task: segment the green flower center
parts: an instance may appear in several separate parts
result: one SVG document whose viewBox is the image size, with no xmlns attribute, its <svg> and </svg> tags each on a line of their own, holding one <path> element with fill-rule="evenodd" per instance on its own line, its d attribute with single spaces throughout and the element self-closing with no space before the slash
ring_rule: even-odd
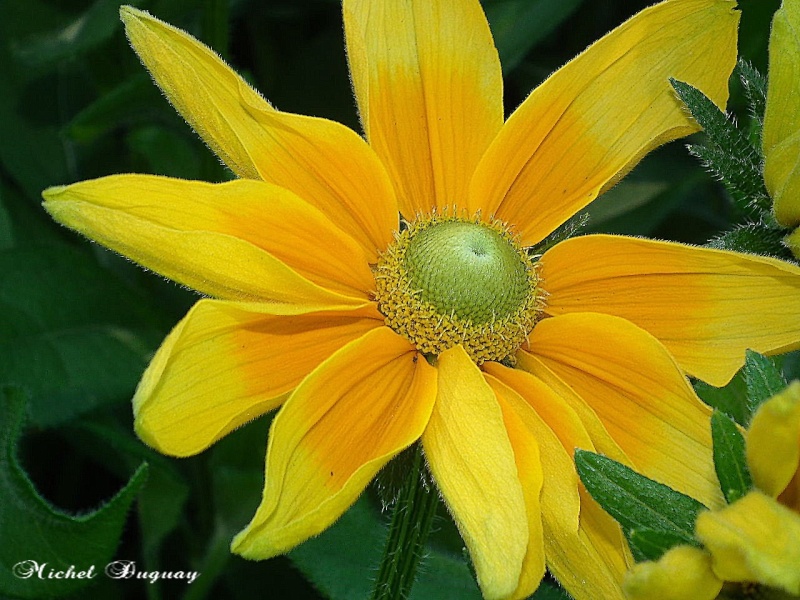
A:
<svg viewBox="0 0 800 600">
<path fill-rule="evenodd" d="M 499 231 L 478 223 L 458 221 L 445 221 L 428 227 L 417 233 L 409 242 L 405 254 L 405 267 L 412 285 L 420 290 L 420 299 L 430 303 L 442 314 L 453 314 L 474 324 L 488 323 L 495 319 L 511 316 L 522 306 L 530 291 L 528 268 L 511 241 Z"/>
<path fill-rule="evenodd" d="M 490 360 L 513 359 L 514 352 L 525 342 L 539 315 L 542 302 L 535 265 L 503 224 L 449 216 L 435 215 L 415 222 L 396 236 L 396 240 L 381 257 L 376 268 L 376 299 L 388 326 L 411 341 L 423 353 L 436 355 L 460 343 L 477 364 Z"/>
</svg>

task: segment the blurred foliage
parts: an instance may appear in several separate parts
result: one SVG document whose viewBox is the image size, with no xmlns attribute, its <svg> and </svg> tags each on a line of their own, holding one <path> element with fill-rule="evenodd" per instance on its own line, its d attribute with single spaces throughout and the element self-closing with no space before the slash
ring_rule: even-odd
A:
<svg viewBox="0 0 800 600">
<path fill-rule="evenodd" d="M 129 48 L 117 15 L 119 0 L 0 0 L 0 384 L 22 386 L 11 395 L 27 414 L 27 428 L 17 431 L 10 421 L 10 391 L 1 399 L 5 452 L 0 469 L 13 470 L 15 484 L 2 474 L 0 524 L 5 574 L 15 561 L 36 558 L 40 539 L 25 535 L 10 537 L 8 527 L 18 519 L 6 506 L 13 499 L 57 524 L 89 523 L 94 514 L 113 514 L 117 523 L 135 489 L 142 488 L 126 526 L 105 539 L 74 534 L 94 550 L 61 557 L 64 564 L 113 558 L 135 560 L 140 570 L 202 572 L 196 582 L 93 579 L 91 598 L 231 598 L 272 597 L 353 599 L 368 594 L 386 534 L 386 518 L 372 489 L 333 528 L 284 557 L 256 564 L 229 554 L 229 539 L 246 524 L 260 499 L 269 416 L 245 426 L 196 458 L 177 460 L 161 457 L 143 445 L 133 434 L 130 400 L 141 372 L 160 341 L 197 297 L 58 227 L 42 212 L 40 194 L 43 188 L 114 173 L 143 172 L 220 182 L 231 177 L 161 96 Z M 130 2 L 208 42 L 280 109 L 334 119 L 359 129 L 347 73 L 338 0 L 135 0 Z M 701 170 L 679 142 L 653 153 L 622 183 L 589 208 L 586 230 L 616 232 L 700 243 L 740 223 L 725 189 Z M 651 0 L 484 0 L 504 66 L 507 109 L 512 110 L 545 77 L 600 36 L 648 4 Z M 414 599 L 479 598 L 456 529 L 441 506 Z M 741 53 L 758 69 L 765 72 L 768 26 L 779 0 L 742 0 Z M 746 93 L 733 81 L 732 110 L 746 115 Z M 537 594 L 537 598 L 563 598 L 565 594 L 548 580 Z M 37 596 L 36 588 L 0 589 L 0 595 Z M 137 468 L 144 460 L 150 465 L 146 484 Z M 77 598 L 86 592 L 52 588 Z M 746 391 L 748 383 L 742 378 L 733 382 Z"/>
</svg>

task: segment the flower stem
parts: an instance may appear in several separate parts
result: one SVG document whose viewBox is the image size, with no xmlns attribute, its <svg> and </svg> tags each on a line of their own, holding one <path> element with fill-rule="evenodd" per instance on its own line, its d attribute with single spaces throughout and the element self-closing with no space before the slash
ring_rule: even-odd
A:
<svg viewBox="0 0 800 600">
<path fill-rule="evenodd" d="M 371 600 L 405 600 L 408 596 L 415 580 L 416 571 L 422 557 L 438 502 L 438 496 L 427 474 L 419 443 L 412 449 L 413 455 L 411 467 L 395 501 L 388 537 Z"/>
</svg>

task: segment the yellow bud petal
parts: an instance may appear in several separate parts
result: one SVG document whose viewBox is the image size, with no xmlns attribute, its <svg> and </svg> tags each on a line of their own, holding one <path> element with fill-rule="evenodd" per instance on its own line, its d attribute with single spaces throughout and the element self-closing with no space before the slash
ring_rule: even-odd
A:
<svg viewBox="0 0 800 600">
<path fill-rule="evenodd" d="M 800 382 L 795 381 L 783 391 L 767 401 L 758 409 L 746 434 L 747 458 L 754 482 L 759 489 L 773 497 L 780 495 L 796 475 L 800 464 Z"/>
<path fill-rule="evenodd" d="M 784 239 L 785 244 L 789 247 L 793 254 L 800 260 L 800 227 L 791 234 Z"/>
<path fill-rule="evenodd" d="M 800 594 L 800 515 L 779 504 L 776 500 L 756 491 L 750 493 L 723 510 L 700 513 L 696 525 L 696 535 L 711 554 L 714 573 L 722 580 L 738 582 L 754 582 L 781 589 L 796 595 Z"/>
<path fill-rule="evenodd" d="M 776 12 L 771 33 L 767 104 L 762 137 L 765 159 L 764 176 L 768 191 L 773 198 L 775 215 L 779 222 L 789 228 L 800 224 L 800 163 L 797 159 L 800 147 L 800 61 L 800 38 L 797 34 L 800 29 L 800 2 L 784 1 L 782 7 Z"/>
<path fill-rule="evenodd" d="M 644 562 L 636 564 L 627 575 L 623 585 L 626 596 L 632 600 L 710 600 L 715 599 L 722 587 L 722 581 L 717 578 L 711 568 L 711 557 L 703 550 L 687 545 L 673 547 L 656 562 Z"/>
</svg>

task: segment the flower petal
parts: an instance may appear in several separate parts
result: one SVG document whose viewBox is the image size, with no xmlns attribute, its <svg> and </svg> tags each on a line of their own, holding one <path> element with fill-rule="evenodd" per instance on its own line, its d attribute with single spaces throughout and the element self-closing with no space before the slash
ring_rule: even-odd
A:
<svg viewBox="0 0 800 600">
<path fill-rule="evenodd" d="M 165 276 L 207 294 L 223 298 L 293 303 L 317 303 L 320 307 L 365 304 L 374 282 L 366 257 L 357 244 L 314 208 L 284 189 L 260 181 L 240 180 L 217 184 L 143 175 L 116 175 L 45 190 L 45 207 L 57 221 Z"/>
<path fill-rule="evenodd" d="M 576 600 L 593 600 L 600 597 L 610 599 L 621 598 L 621 581 L 626 570 L 628 555 L 619 526 L 588 495 L 580 485 L 571 455 L 577 447 L 592 449 L 591 441 L 575 415 L 554 390 L 532 375 L 503 367 L 495 363 L 486 363 L 483 367 L 493 374 L 486 377 L 502 405 L 510 406 L 539 444 L 543 473 L 541 500 L 545 552 L 548 568 Z"/>
<path fill-rule="evenodd" d="M 345 0 L 343 7 L 349 63 L 364 130 L 371 145 L 382 159 L 396 185 L 401 212 L 410 219 L 418 212 L 429 213 L 432 207 L 465 206 L 467 187 L 477 162 L 503 123 L 502 78 L 499 60 L 486 19 L 477 0 L 395 0 L 377 3 L 372 0 Z"/>
<path fill-rule="evenodd" d="M 184 32 L 132 7 L 124 6 L 120 11 L 131 45 L 172 104 L 218 156 L 240 177 L 263 180 L 288 189 L 320 209 L 358 242 L 374 262 L 376 249 L 383 249 L 391 240 L 392 231 L 397 229 L 397 207 L 390 181 L 377 156 L 357 134 L 336 122 L 280 112 L 274 109 L 210 49 Z"/>
<path fill-rule="evenodd" d="M 531 397 L 530 402 L 550 425 L 557 433 L 567 449 L 581 448 L 595 451 L 624 464 L 633 464 L 610 434 L 601 420 L 594 411 L 568 384 L 549 369 L 536 357 L 525 352 L 517 357 L 519 367 L 514 373 L 519 382 L 515 385 L 520 389 L 533 388 L 532 378 L 551 389 L 545 396 L 550 399 L 543 405 Z M 562 421 L 566 421 L 567 428 L 563 432 L 557 424 Z M 581 431 L 578 438 L 566 431 Z M 588 434 L 588 445 L 585 439 L 585 434 Z M 486 370 L 493 372 L 493 367 Z"/>
<path fill-rule="evenodd" d="M 800 515 L 781 505 L 772 498 L 757 491 L 753 491 L 720 511 L 705 511 L 698 516 L 695 529 L 696 536 L 706 547 L 712 556 L 712 567 L 719 578 L 726 581 L 743 581 L 761 583 L 784 590 L 795 595 L 800 594 Z"/>
<path fill-rule="evenodd" d="M 619 524 L 595 502 L 582 484 L 579 488 L 581 500 L 581 519 L 577 539 L 567 537 L 553 545 L 551 564 L 558 562 L 562 571 L 569 568 L 575 571 L 574 562 L 592 561 L 593 566 L 581 569 L 580 591 L 573 592 L 574 600 L 589 600 L 597 597 L 595 590 L 599 588 L 613 587 L 603 593 L 603 598 L 622 598 L 621 587 L 625 572 L 634 562 Z M 593 582 L 590 589 L 587 585 L 589 581 Z M 587 570 L 591 575 L 586 575 Z"/>
<path fill-rule="evenodd" d="M 240 177 L 258 178 L 258 170 L 253 162 L 257 145 L 250 142 L 254 135 L 252 121 L 240 107 L 240 92 L 253 97 L 254 102 L 266 102 L 233 71 L 222 60 L 215 52 L 183 31 L 130 6 L 121 6 L 120 13 L 130 44 L 174 107 L 222 160 Z"/>
<path fill-rule="evenodd" d="M 708 553 L 698 548 L 686 545 L 679 545 L 670 549 L 657 561 L 648 561 L 636 564 L 625 578 L 624 589 L 627 598 L 635 600 L 714 600 L 721 590 L 723 582 L 716 577 L 711 568 L 711 558 Z"/>
<path fill-rule="evenodd" d="M 398 207 L 391 181 L 380 159 L 361 137 L 347 127 L 333 121 L 282 112 L 267 108 L 263 103 L 255 104 L 244 96 L 246 108 L 263 131 L 263 138 L 257 165 L 262 179 L 290 190 L 320 210 L 343 230 L 360 243 L 371 262 L 376 262 L 378 256 L 393 240 L 393 233 L 399 229 Z"/>
<path fill-rule="evenodd" d="M 498 403 L 502 411 L 504 424 L 512 447 L 525 503 L 529 535 L 526 555 L 523 561 L 521 575 L 516 589 L 510 598 L 526 598 L 538 588 L 545 573 L 545 557 L 540 496 L 543 478 L 539 447 L 533 434 L 526 426 L 521 417 L 516 414 L 515 410 L 496 390 L 491 377 L 486 379 L 495 392 Z"/>
<path fill-rule="evenodd" d="M 697 86 L 720 106 L 726 105 L 728 79 L 735 64 L 738 16 L 733 0 L 671 0 L 646 9 L 590 47 L 540 85 L 511 116 L 478 165 L 469 193 L 469 209 L 480 208 L 517 227 L 524 245 L 533 245 L 623 177 L 650 149 L 699 129 L 687 115 L 668 82 L 670 76 Z"/>
<path fill-rule="evenodd" d="M 495 395 L 476 366 L 460 345 L 438 355 L 438 393 L 430 422 L 422 437 L 423 446 L 430 469 L 469 550 L 484 597 L 488 599 L 507 598 L 516 590 L 528 546 L 529 534 L 525 502 L 513 451 Z"/>
<path fill-rule="evenodd" d="M 348 312 L 321 312 L 288 317 L 269 313 L 269 305 L 235 303 L 202 298 L 164 341 L 142 378 L 133 400 L 136 432 L 147 444 L 166 454 L 184 456 L 198 453 L 237 427 L 277 407 L 308 373 L 344 345 L 383 325 L 375 310 L 361 309 Z"/>
<path fill-rule="evenodd" d="M 768 191 L 773 198 L 776 220 L 788 228 L 800 225 L 800 6 L 795 2 L 783 2 L 781 8 L 775 13 L 770 40 L 768 90 L 762 137 L 762 145 L 765 159 L 764 176 Z"/>
<path fill-rule="evenodd" d="M 424 359 L 416 360 L 417 354 L 409 342 L 382 326 L 342 348 L 307 377 L 289 398 L 273 422 L 267 452 L 266 479 L 262 502 L 249 525 L 233 539 L 232 550 L 246 558 L 265 559 L 283 553 L 327 528 L 354 502 L 369 482 L 390 459 L 419 438 L 428 422 L 436 394 L 436 372 Z"/>
<path fill-rule="evenodd" d="M 747 347 L 762 353 L 783 352 L 800 347 L 800 267 L 770 258 L 678 244 L 618 236 L 590 235 L 564 241 L 546 252 L 541 260 L 541 276 L 548 294 L 546 312 L 552 315 L 589 311 L 617 315 L 635 323 L 655 336 L 667 347 L 685 371 L 716 386 L 724 385 L 743 364 Z"/>
<path fill-rule="evenodd" d="M 746 435 L 747 461 L 756 486 L 770 496 L 777 498 L 798 475 L 800 467 L 800 382 L 794 381 L 789 387 L 760 406 L 753 418 Z"/>
<path fill-rule="evenodd" d="M 579 527 L 580 499 L 578 491 L 579 481 L 571 456 L 576 447 L 594 449 L 581 423 L 570 407 L 566 406 L 562 399 L 540 380 L 529 374 L 508 368 L 493 362 L 486 362 L 483 366 L 488 381 L 494 392 L 503 403 L 512 407 L 534 436 L 539 446 L 544 480 L 543 488 L 549 488 L 546 494 L 559 497 L 559 502 L 541 508 L 550 513 L 546 516 L 551 524 L 556 523 L 559 529 L 576 533 Z M 544 414 L 540 415 L 537 408 L 541 408 Z"/>
<path fill-rule="evenodd" d="M 797 259 L 800 260 L 800 226 L 789 235 L 785 238 L 784 242 L 789 248 Z"/>
<path fill-rule="evenodd" d="M 518 367 L 546 377 L 541 371 L 542 364 L 570 386 L 595 412 L 638 471 L 712 506 L 720 505 L 722 500 L 713 465 L 709 423 L 710 409 L 699 400 L 678 366 L 663 346 L 647 332 L 620 318 L 594 313 L 576 313 L 545 319 L 537 324 L 530 336 L 530 352 L 539 362 L 527 360 L 525 352 L 518 352 Z"/>
</svg>

